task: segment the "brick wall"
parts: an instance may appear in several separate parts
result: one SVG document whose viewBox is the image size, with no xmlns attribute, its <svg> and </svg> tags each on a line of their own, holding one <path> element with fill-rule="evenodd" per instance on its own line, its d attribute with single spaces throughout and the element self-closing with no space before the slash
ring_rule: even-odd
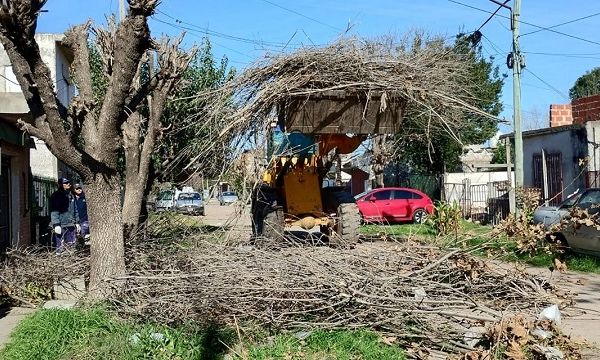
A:
<svg viewBox="0 0 600 360">
<path fill-rule="evenodd" d="M 590 96 L 571 101 L 572 109 L 573 123 L 581 124 L 589 121 L 593 121 L 600 120 L 600 94 L 596 95 Z"/>
<path fill-rule="evenodd" d="M 573 124 L 572 106 L 571 104 L 550 104 L 550 117 L 549 115 L 550 122 L 550 127 L 554 127 L 568 125 Z"/>
</svg>

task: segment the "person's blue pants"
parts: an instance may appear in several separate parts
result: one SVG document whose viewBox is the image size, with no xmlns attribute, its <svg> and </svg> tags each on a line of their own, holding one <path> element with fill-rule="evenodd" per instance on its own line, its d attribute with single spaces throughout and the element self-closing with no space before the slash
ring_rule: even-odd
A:
<svg viewBox="0 0 600 360">
<path fill-rule="evenodd" d="M 53 242 L 55 247 L 57 251 L 62 251 L 66 247 L 73 247 L 76 243 L 76 226 L 70 227 L 62 227 L 62 231 L 61 234 L 53 233 Z"/>
</svg>

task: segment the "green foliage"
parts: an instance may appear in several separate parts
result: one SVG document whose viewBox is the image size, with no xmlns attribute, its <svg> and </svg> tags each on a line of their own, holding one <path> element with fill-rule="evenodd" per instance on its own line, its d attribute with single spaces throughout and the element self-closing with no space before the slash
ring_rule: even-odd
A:
<svg viewBox="0 0 600 360">
<path fill-rule="evenodd" d="M 248 354 L 250 359 L 288 359 L 292 360 L 301 359 L 326 360 L 349 360 L 354 359 L 371 360 L 400 360 L 405 359 L 404 352 L 398 347 L 394 345 L 386 345 L 376 333 L 367 330 L 351 331 L 328 331 L 318 330 L 309 335 L 306 339 L 301 340 L 289 335 L 278 335 L 270 345 L 256 346 L 249 349 Z"/>
<path fill-rule="evenodd" d="M 225 56 L 217 63 L 213 57 L 211 44 L 209 40 L 205 39 L 199 51 L 191 62 L 183 77 L 182 84 L 168 103 L 163 113 L 162 126 L 169 129 L 163 136 L 153 157 L 153 163 L 157 172 L 162 172 L 165 166 L 177 158 L 184 149 L 197 148 L 202 147 L 203 156 L 196 159 L 196 163 L 203 165 L 203 172 L 206 176 L 211 177 L 209 165 L 214 164 L 219 171 L 222 167 L 222 158 L 224 151 L 216 143 L 211 146 L 203 146 L 209 134 L 213 129 L 206 128 L 202 117 L 204 113 L 206 103 L 199 99 L 193 98 L 203 91 L 219 88 L 236 74 L 234 69 L 228 67 L 228 60 Z M 187 176 L 181 172 L 188 162 L 183 161 L 177 166 L 172 167 L 164 180 L 177 180 L 178 176 Z"/>
<path fill-rule="evenodd" d="M 149 324 L 135 325 L 114 319 L 102 310 L 40 310 L 22 322 L 12 334 L 10 341 L 0 353 L 0 358 L 7 360 L 52 359 L 125 359 L 206 359 L 217 358 L 226 351 L 225 344 L 233 339 L 232 332 L 210 327 L 201 329 L 186 327 L 175 329 L 164 326 Z"/>
<path fill-rule="evenodd" d="M 493 164 L 506 164 L 506 145 L 502 143 L 500 143 L 494 150 L 492 161 Z"/>
<path fill-rule="evenodd" d="M 97 104 L 102 104 L 107 90 L 109 80 L 104 71 L 103 66 L 102 60 L 99 52 L 95 44 L 91 43 L 88 45 L 90 68 L 92 83 L 92 88 L 94 100 Z M 99 106 L 95 107 L 95 111 L 99 111 Z"/>
<path fill-rule="evenodd" d="M 463 223 L 462 214 L 462 210 L 459 204 L 455 202 L 451 203 L 439 201 L 436 203 L 434 213 L 430 215 L 427 221 L 429 222 L 439 236 L 452 235 L 456 236 L 461 232 Z"/>
<path fill-rule="evenodd" d="M 600 66 L 587 72 L 583 75 L 578 78 L 573 86 L 569 91 L 569 95 L 572 101 L 584 97 L 600 94 Z"/>
<path fill-rule="evenodd" d="M 428 137 L 417 135 L 425 132 L 418 124 L 427 123 L 416 119 L 406 118 L 400 132 L 397 137 L 398 144 L 397 161 L 405 164 L 417 172 L 425 174 L 438 174 L 456 169 L 460 165 L 459 157 L 462 153 L 462 145 L 458 142 L 444 129 L 433 129 Z M 485 58 L 482 54 L 482 48 L 475 39 L 465 34 L 458 34 L 454 45 L 450 50 L 460 55 L 470 66 L 470 78 L 464 86 L 470 86 L 473 90 L 473 105 L 490 114 L 497 115 L 502 111 L 501 93 L 505 75 L 500 74 L 499 67 L 493 65 L 493 57 Z M 459 130 L 456 134 L 463 144 L 480 144 L 492 137 L 497 131 L 497 121 L 480 115 L 470 115 L 463 119 Z"/>
</svg>

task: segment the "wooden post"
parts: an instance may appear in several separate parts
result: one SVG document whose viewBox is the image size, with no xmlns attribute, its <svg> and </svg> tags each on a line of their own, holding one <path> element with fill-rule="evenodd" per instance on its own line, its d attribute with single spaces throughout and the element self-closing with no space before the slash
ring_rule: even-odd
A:
<svg viewBox="0 0 600 360">
<path fill-rule="evenodd" d="M 509 184 L 509 207 L 510 213 L 515 213 L 516 206 L 515 205 L 515 185 L 513 181 L 512 173 L 511 154 L 511 144 L 510 137 L 505 138 L 506 159 L 507 167 L 507 175 Z"/>
<path fill-rule="evenodd" d="M 548 186 L 548 177 L 546 159 L 545 152 L 543 148 L 542 150 L 542 172 L 543 184 L 543 188 L 544 206 L 548 206 L 549 195 Z"/>
</svg>

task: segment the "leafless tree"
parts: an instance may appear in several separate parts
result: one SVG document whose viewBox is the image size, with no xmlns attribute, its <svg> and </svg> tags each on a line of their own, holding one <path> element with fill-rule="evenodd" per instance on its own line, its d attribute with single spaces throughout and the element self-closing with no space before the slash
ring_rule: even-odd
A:
<svg viewBox="0 0 600 360">
<path fill-rule="evenodd" d="M 58 100 L 49 69 L 43 61 L 35 37 L 38 15 L 46 0 L 10 0 L 0 8 L 0 41 L 8 55 L 31 113 L 32 123 L 19 121 L 23 129 L 46 142 L 51 151 L 62 161 L 79 173 L 86 184 L 90 221 L 94 236 L 91 246 L 90 275 L 90 290 L 94 296 L 103 296 L 102 279 L 125 273 L 123 220 L 134 223 L 137 199 L 147 176 L 148 158 L 159 130 L 158 122 L 167 96 L 187 65 L 190 58 L 178 51 L 180 41 L 156 43 L 151 38 L 147 18 L 153 14 L 159 0 L 129 0 L 129 13 L 119 24 L 111 21 L 106 29 L 94 29 L 107 80 L 106 95 L 99 101 L 94 98 L 88 43 L 91 27 L 90 23 L 75 26 L 67 31 L 63 42 L 73 53 L 72 69 L 79 92 L 66 109 Z M 121 177 L 117 169 L 119 149 L 125 147 L 127 166 L 125 207 L 121 205 Z M 140 83 L 140 72 L 151 51 L 157 51 L 159 70 Z M 139 108 L 148 104 L 149 116 L 145 120 L 140 114 Z"/>
</svg>

